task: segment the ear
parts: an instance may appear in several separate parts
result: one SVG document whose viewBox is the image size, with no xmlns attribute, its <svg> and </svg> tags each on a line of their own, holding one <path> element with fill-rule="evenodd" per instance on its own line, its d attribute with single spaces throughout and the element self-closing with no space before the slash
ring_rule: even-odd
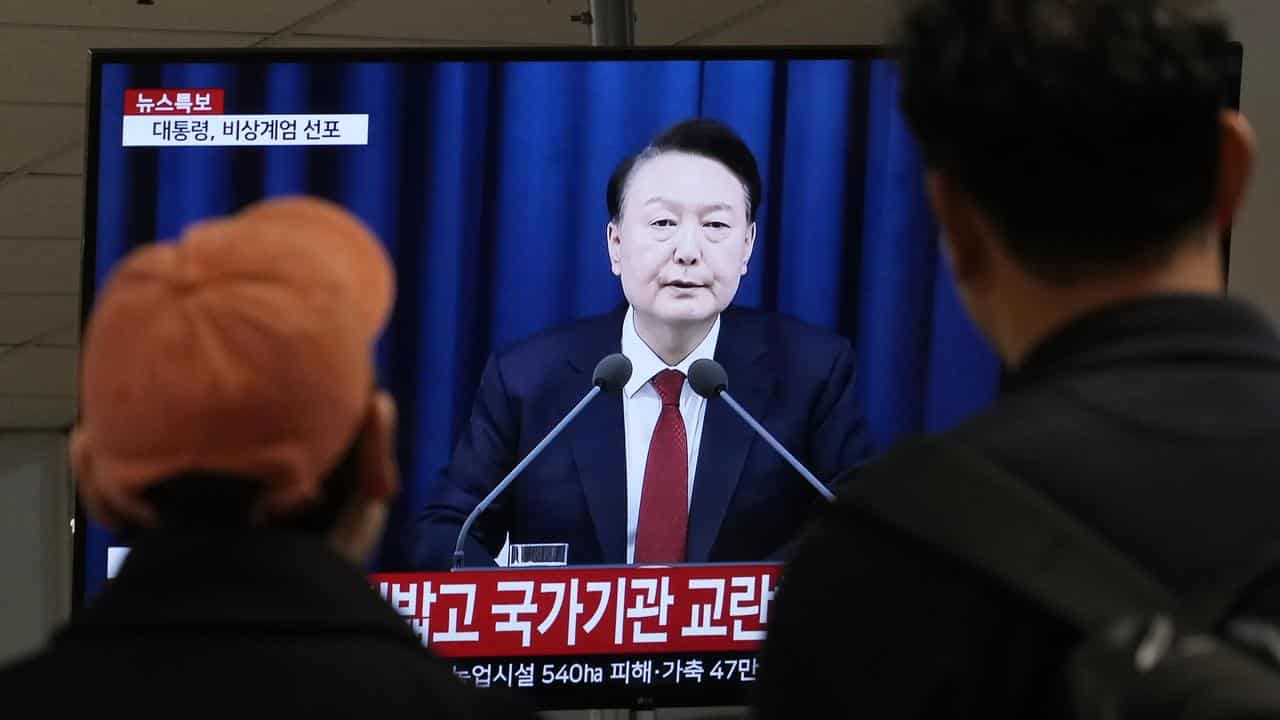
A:
<svg viewBox="0 0 1280 720">
<path fill-rule="evenodd" d="M 138 496 L 115 484 L 100 484 L 96 470 L 88 432 L 77 426 L 70 435 L 68 449 L 70 468 L 76 483 L 78 493 L 92 518 L 101 525 L 112 530 L 128 526 L 137 527 L 153 527 L 157 521 L 154 509 Z"/>
<path fill-rule="evenodd" d="M 1234 111 L 1225 111 L 1221 114 L 1220 127 L 1220 160 L 1217 186 L 1212 211 L 1212 218 L 1218 231 L 1223 233 L 1231 224 L 1234 216 L 1242 204 L 1256 157 L 1256 136 L 1251 125 L 1243 115 Z"/>
<path fill-rule="evenodd" d="M 616 220 L 609 222 L 606 227 L 606 239 L 607 249 L 610 259 L 611 270 L 614 275 L 620 277 L 622 272 L 621 263 L 621 239 L 620 229 Z"/>
<path fill-rule="evenodd" d="M 91 479 L 92 465 L 85 432 L 79 427 L 74 427 L 70 434 L 68 446 L 68 455 L 69 465 L 73 476 L 78 484 Z"/>
<path fill-rule="evenodd" d="M 741 274 L 743 276 L 747 275 L 749 267 L 749 262 L 753 252 L 757 229 L 757 222 L 752 222 L 749 226 L 746 234 L 744 254 L 742 261 Z"/>
<path fill-rule="evenodd" d="M 396 410 L 393 400 L 384 392 L 378 391 L 370 402 L 357 442 L 359 487 L 355 498 L 351 501 L 330 534 L 330 545 L 343 557 L 356 566 L 362 566 L 379 541 L 385 528 L 390 501 L 399 490 L 399 478 L 395 452 Z"/>
<path fill-rule="evenodd" d="M 957 285 L 970 286 L 976 284 L 989 269 L 990 259 L 988 244 L 992 238 L 991 225 L 973 202 L 971 196 L 959 188 L 946 176 L 936 171 L 929 171 L 926 176 L 927 195 L 941 229 L 941 249 Z"/>
<path fill-rule="evenodd" d="M 377 391 L 371 401 L 362 431 L 359 447 L 361 487 L 360 493 L 362 500 L 387 503 L 399 492 L 399 472 L 396 454 L 397 409 L 393 399 L 385 391 Z"/>
<path fill-rule="evenodd" d="M 77 491 L 91 516 L 99 523 L 109 528 L 117 527 L 120 521 L 105 503 L 100 500 L 93 472 L 92 454 L 89 445 L 87 433 L 80 427 L 76 427 L 71 432 L 68 445 L 68 460 Z"/>
</svg>

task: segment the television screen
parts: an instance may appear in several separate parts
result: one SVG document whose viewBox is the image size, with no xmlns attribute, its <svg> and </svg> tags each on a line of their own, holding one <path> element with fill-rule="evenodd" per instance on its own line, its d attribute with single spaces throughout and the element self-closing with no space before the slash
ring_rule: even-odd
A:
<svg viewBox="0 0 1280 720">
<path fill-rule="evenodd" d="M 905 434 L 947 428 L 991 400 L 999 386 L 1000 366 L 966 321 L 944 271 L 923 189 L 921 161 L 898 112 L 896 68 L 880 49 L 734 50 L 352 52 L 98 52 L 93 58 L 84 281 L 86 311 L 121 257 L 140 244 L 171 241 L 187 224 L 273 196 L 308 194 L 331 199 L 359 216 L 384 242 L 397 270 L 398 296 L 390 326 L 377 347 L 379 379 L 399 403 L 402 485 L 382 545 L 368 568 L 373 584 L 464 680 L 528 690 L 547 708 L 739 702 L 756 676 L 755 652 L 788 548 L 823 498 L 733 407 L 738 403 L 825 486 Z M 624 386 L 595 398 L 476 520 L 455 573 L 454 548 L 465 517 L 590 390 L 596 363 L 613 352 L 628 355 L 633 373 Z M 126 554 L 128 541 L 82 519 L 78 526 L 77 603 L 91 601 Z M 697 358 L 714 358 L 727 374 L 727 396 L 702 397 L 669 369 L 686 373 Z"/>
</svg>

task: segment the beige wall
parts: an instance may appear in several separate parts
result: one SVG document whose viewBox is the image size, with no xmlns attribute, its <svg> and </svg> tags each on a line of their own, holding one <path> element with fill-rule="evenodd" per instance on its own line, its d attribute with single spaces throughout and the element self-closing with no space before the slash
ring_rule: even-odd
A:
<svg viewBox="0 0 1280 720">
<path fill-rule="evenodd" d="M 1261 154 L 1253 186 L 1233 234 L 1229 286 L 1233 294 L 1253 300 L 1265 308 L 1273 318 L 1280 319 L 1280 247 L 1276 242 L 1276 228 L 1280 226 L 1280 81 L 1280 47 L 1274 38 L 1280 30 L 1280 0 L 1225 0 L 1235 35 L 1244 44 L 1244 64 L 1242 90 L 1242 109 L 1257 130 Z"/>
<path fill-rule="evenodd" d="M 65 437 L 59 432 L 0 432 L 0 664 L 38 648 L 51 629 L 66 619 L 69 610 L 71 582 L 72 538 L 69 520 L 72 514 L 72 497 L 66 464 Z"/>
</svg>

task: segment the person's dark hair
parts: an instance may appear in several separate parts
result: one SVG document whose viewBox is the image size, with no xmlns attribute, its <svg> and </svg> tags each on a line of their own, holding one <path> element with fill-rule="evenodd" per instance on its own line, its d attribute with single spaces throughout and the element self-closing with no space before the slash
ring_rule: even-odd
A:
<svg viewBox="0 0 1280 720">
<path fill-rule="evenodd" d="M 708 118 L 696 118 L 681 122 L 664 131 L 643 150 L 624 159 L 614 170 L 607 185 L 606 200 L 609 217 L 615 221 L 620 218 L 627 184 L 632 173 L 639 163 L 665 153 L 677 152 L 695 155 L 719 162 L 738 178 L 744 188 L 748 218 L 754 223 L 760 199 L 762 183 L 756 159 L 743 139 L 725 124 Z"/>
<path fill-rule="evenodd" d="M 193 530 L 248 528 L 254 523 L 253 513 L 261 493 L 261 482 L 255 479 L 212 472 L 187 472 L 167 478 L 148 489 L 143 495 L 156 511 L 159 528 Z M 322 481 L 321 494 L 315 502 L 286 517 L 276 519 L 271 522 L 272 527 L 292 529 L 315 534 L 324 534 L 336 527 L 341 514 L 359 490 L 357 440 L 341 456 L 338 462 Z"/>
<path fill-rule="evenodd" d="M 1209 216 L 1219 167 L 1220 113 L 1226 103 L 1228 31 L 1214 4 L 1205 0 L 925 0 L 908 13 L 903 27 L 901 105 L 929 166 L 953 180 L 1000 227 L 1009 251 L 1026 269 L 1051 282 L 1066 285 L 1090 274 L 1160 263 L 1176 249 L 1183 233 Z"/>
</svg>

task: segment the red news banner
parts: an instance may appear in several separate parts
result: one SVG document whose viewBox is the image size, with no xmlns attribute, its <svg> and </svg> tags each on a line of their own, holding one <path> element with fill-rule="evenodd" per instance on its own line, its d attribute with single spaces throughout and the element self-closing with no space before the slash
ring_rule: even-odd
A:
<svg viewBox="0 0 1280 720">
<path fill-rule="evenodd" d="M 125 115 L 158 115 L 173 114 L 222 115 L 224 105 L 224 90 L 215 88 L 167 88 L 163 89 L 126 89 L 123 108 Z"/>
<path fill-rule="evenodd" d="M 752 651 L 760 648 L 781 569 L 779 564 L 697 565 L 662 567 L 623 566 L 619 567 L 487 570 L 431 573 L 389 573 L 370 576 L 375 588 L 404 617 L 421 641 L 439 655 L 457 658 L 605 654 Z"/>
</svg>

